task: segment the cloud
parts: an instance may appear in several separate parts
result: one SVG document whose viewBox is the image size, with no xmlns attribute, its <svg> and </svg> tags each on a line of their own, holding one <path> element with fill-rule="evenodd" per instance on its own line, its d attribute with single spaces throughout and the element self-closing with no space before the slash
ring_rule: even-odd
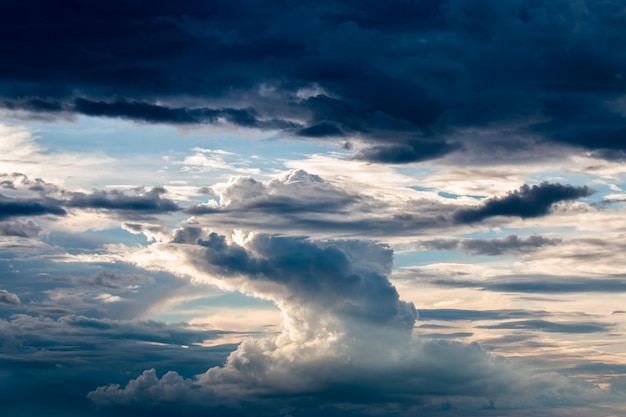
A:
<svg viewBox="0 0 626 417">
<path fill-rule="evenodd" d="M 8 221 L 0 222 L 0 236 L 14 236 L 19 237 L 30 238 L 38 236 L 43 230 L 38 224 L 30 219 L 26 221 Z"/>
<path fill-rule="evenodd" d="M 113 384 L 91 391 L 88 397 L 100 406 L 135 406 L 141 404 L 188 404 L 210 408 L 221 405 L 241 410 L 241 404 L 252 404 L 262 415 L 275 413 L 279 401 L 282 407 L 297 406 L 299 410 L 318 410 L 319 404 L 332 407 L 342 404 L 357 410 L 368 410 L 380 403 L 390 407 L 404 407 L 410 403 L 415 410 L 427 410 L 444 398 L 471 414 L 492 401 L 503 408 L 535 406 L 539 404 L 576 403 L 581 397 L 590 398 L 595 394 L 561 376 L 523 369 L 513 363 L 489 354 L 475 344 L 413 339 L 411 331 L 418 314 L 412 304 L 401 301 L 398 294 L 387 278 L 391 268 L 392 252 L 384 246 L 362 241 L 311 241 L 300 238 L 253 234 L 237 234 L 231 240 L 220 234 L 180 229 L 169 243 L 156 243 L 134 255 L 135 262 L 147 268 L 165 269 L 225 288 L 271 300 L 281 309 L 284 320 L 280 335 L 243 342 L 228 358 L 224 366 L 212 368 L 191 378 L 185 378 L 172 370 L 159 377 L 155 370 L 148 370 L 124 386 Z M 529 312 L 511 313 L 506 317 L 526 317 Z M 306 406 L 306 399 L 312 396 L 318 405 Z"/>
<path fill-rule="evenodd" d="M 525 184 L 517 190 L 510 192 L 505 196 L 488 199 L 479 207 L 459 210 L 453 215 L 455 222 L 463 224 L 469 224 L 479 222 L 487 218 L 497 216 L 513 216 L 523 218 L 532 218 L 546 215 L 554 204 L 563 201 L 569 201 L 590 195 L 594 192 L 586 186 L 579 187 L 544 182 L 538 185 L 529 186 Z"/>
<path fill-rule="evenodd" d="M 40 216 L 73 217 L 79 216 L 87 211 L 102 212 L 118 216 L 126 220 L 153 220 L 153 224 L 159 221 L 148 217 L 161 214 L 170 214 L 183 209 L 173 200 L 166 197 L 167 191 L 164 187 L 154 187 L 148 190 L 142 187 L 126 190 L 94 190 L 90 192 L 74 191 L 47 182 L 39 178 L 32 179 L 24 174 L 15 173 L 13 174 L 0 174 L 2 188 L 6 189 L 7 195 L 0 193 L 0 234 L 27 237 L 34 237 L 42 230 L 34 221 L 1 222 L 2 220 L 18 217 Z M 154 225 L 150 226 L 144 225 L 139 229 L 149 231 L 154 229 Z M 132 226 L 127 228 L 132 231 Z"/>
<path fill-rule="evenodd" d="M 210 199 L 207 203 L 188 206 L 185 212 L 194 216 L 191 220 L 199 226 L 212 227 L 216 224 L 229 228 L 239 228 L 244 227 L 262 231 L 293 234 L 347 237 L 364 234 L 375 236 L 405 235 L 408 230 L 426 230 L 450 225 L 450 221 L 443 216 L 457 206 L 442 203 L 442 198 L 431 198 L 419 196 L 412 196 L 403 200 L 386 199 L 384 194 L 375 192 L 370 195 L 359 189 L 363 185 L 329 181 L 300 169 L 294 169 L 281 178 L 263 182 L 250 177 L 234 177 L 226 184 L 214 188 L 214 192 L 219 193 L 219 202 Z"/>
<path fill-rule="evenodd" d="M 420 319 L 426 321 L 447 321 L 468 320 L 472 321 L 491 320 L 504 320 L 518 318 L 534 317 L 541 312 L 537 312 L 522 310 L 476 310 L 454 309 L 420 309 Z"/>
<path fill-rule="evenodd" d="M 293 170 L 282 178 L 264 183 L 249 177 L 233 177 L 229 182 L 220 192 L 220 202 L 219 206 L 212 204 L 191 206 L 184 211 L 194 215 L 216 213 L 222 211 L 237 213 L 245 213 L 256 212 L 261 215 L 277 215 L 283 217 L 295 215 L 314 214 L 335 214 L 348 213 L 351 207 L 360 202 L 362 198 L 357 194 L 348 190 L 339 188 L 325 181 L 317 175 L 310 174 L 302 170 Z"/>
<path fill-rule="evenodd" d="M 70 192 L 66 205 L 72 208 L 91 209 L 118 210 L 124 212 L 140 212 L 150 214 L 168 213 L 180 210 L 180 208 L 174 201 L 161 197 L 168 192 L 162 187 L 155 187 L 148 191 L 138 190 L 136 195 L 130 195 L 125 192 L 116 190 L 108 191 L 95 191 L 90 194 L 78 192 Z"/>
<path fill-rule="evenodd" d="M 193 124 L 214 124 L 222 121 L 249 128 L 274 129 L 297 127 L 296 123 L 279 120 L 260 120 L 253 108 L 243 109 L 226 108 L 220 109 L 198 108 L 191 109 L 187 108 L 174 108 L 142 102 L 128 102 L 124 101 L 108 102 L 96 102 L 80 98 L 76 98 L 72 111 L 91 116 L 116 117 L 152 123 L 165 123 L 178 125 Z"/>
<path fill-rule="evenodd" d="M 14 306 L 22 304 L 20 299 L 17 295 L 12 293 L 5 290 L 0 290 L 0 305 L 5 305 Z"/>
<path fill-rule="evenodd" d="M 626 292 L 626 282 L 623 276 L 618 276 L 592 279 L 585 277 L 568 276 L 532 275 L 513 275 L 509 276 L 492 277 L 486 282 L 480 281 L 456 279 L 436 279 L 430 282 L 435 285 L 459 288 L 480 288 L 488 291 L 501 292 L 528 293 L 545 293 L 549 294 L 568 293 L 603 293 Z"/>
<path fill-rule="evenodd" d="M 379 192 L 369 193 L 360 189 L 363 184 L 329 180 L 296 168 L 282 178 L 263 182 L 250 177 L 234 177 L 227 183 L 213 187 L 213 192 L 220 195 L 218 201 L 211 199 L 206 203 L 189 206 L 183 211 L 194 216 L 191 221 L 199 226 L 210 227 L 216 223 L 226 228 L 249 228 L 267 232 L 276 232 L 320 236 L 348 237 L 358 235 L 393 237 L 406 236 L 408 231 L 416 233 L 427 233 L 432 230 L 449 230 L 454 234 L 454 226 L 475 223 L 493 216 L 539 217 L 548 214 L 550 209 L 557 203 L 591 195 L 593 191 L 587 186 L 579 187 L 546 182 L 532 186 L 525 185 L 503 197 L 488 198 L 480 206 L 467 208 L 467 203 L 476 200 L 469 198 L 445 198 L 433 192 L 418 192 L 408 189 L 400 190 L 406 194 L 401 197 L 387 197 L 385 187 L 381 187 Z M 503 253 L 527 253 L 540 248 L 560 244 L 559 240 L 533 236 L 523 239 L 513 236 L 492 241 L 476 239 L 456 240 L 439 239 L 422 242 L 425 247 L 433 249 L 461 250 L 474 254 L 496 255 Z"/>
<path fill-rule="evenodd" d="M 234 349 L 232 345 L 207 348 L 203 345 L 205 341 L 218 339 L 221 335 L 234 333 L 217 330 L 190 326 L 183 323 L 166 323 L 149 320 L 115 320 L 77 315 L 58 315 L 54 318 L 41 315 L 14 314 L 8 320 L 0 319 L 1 339 L 4 347 L 1 360 L 3 372 L 14 375 L 10 380 L 17 384 L 26 369 L 40 377 L 48 388 L 57 394 L 84 397 L 86 389 L 113 375 L 122 375 L 130 370 L 141 372 L 146 365 L 161 368 L 175 367 L 186 376 L 205 370 L 207 362 L 214 365 L 222 363 L 228 352 Z M 60 394 L 51 383 L 56 378 L 74 379 L 72 393 Z M 76 375 L 84 373 L 85 377 L 81 384 L 76 381 Z M 6 395 L 7 389 L 2 389 L 2 395 Z M 31 382 L 34 388 L 40 384 Z"/>
<path fill-rule="evenodd" d="M 50 199 L 21 198 L 17 197 L 13 198 L 0 194 L 0 221 L 11 217 L 24 216 L 41 216 L 45 215 L 64 216 L 67 214 L 66 210 L 57 201 Z"/>
<path fill-rule="evenodd" d="M 579 322 L 570 323 L 552 322 L 544 320 L 523 320 L 521 321 L 513 321 L 491 325 L 485 325 L 477 326 L 478 328 L 495 329 L 519 329 L 540 330 L 545 332 L 560 333 L 587 333 L 608 332 L 613 326 L 597 322 Z"/>
<path fill-rule="evenodd" d="M 427 249 L 432 250 L 461 250 L 473 255 L 482 255 L 495 256 L 508 253 L 521 254 L 536 251 L 546 246 L 554 246 L 563 243 L 562 239 L 555 239 L 545 238 L 541 236 L 529 236 L 526 240 L 515 235 L 510 235 L 505 238 L 499 239 L 440 239 L 424 241 L 420 244 Z"/>
<path fill-rule="evenodd" d="M 423 161 L 440 157 L 445 155 L 458 148 L 445 142 L 425 141 L 412 140 L 402 144 L 384 145 L 379 145 L 366 148 L 358 153 L 355 158 L 372 162 L 401 164 L 406 163 Z"/>
<path fill-rule="evenodd" d="M 411 328 L 417 315 L 414 307 L 399 300 L 398 294 L 385 276 L 390 272 L 392 257 L 391 249 L 359 241 L 341 241 L 326 245 L 318 245 L 302 239 L 267 235 L 250 235 L 243 246 L 227 241 L 225 237 L 212 232 L 204 238 L 196 239 L 196 233 L 187 233 L 194 252 L 200 251 L 199 256 L 186 260 L 213 283 L 273 301 L 282 309 L 289 310 L 291 319 L 304 325 L 315 317 L 329 331 L 343 321 L 355 321 L 366 326 Z M 175 242 L 183 242 L 182 233 L 176 233 Z M 210 279 L 212 275 L 222 278 L 218 280 Z M 292 331 L 299 332 L 295 322 Z M 362 259 L 363 254 L 367 254 L 369 259 Z"/>
<path fill-rule="evenodd" d="M 33 22 L 30 8 L 13 3 L 1 21 L 2 33 L 14 40 L 0 55 L 1 62 L 10 62 L 0 71 L 0 101 L 5 109 L 51 117 L 66 117 L 76 114 L 127 118 L 138 122 L 180 124 L 226 123 L 258 129 L 274 129 L 314 141 L 337 136 L 358 143 L 356 157 L 375 162 L 405 163 L 442 157 L 478 140 L 471 132 L 506 129 L 511 150 L 529 138 L 588 149 L 606 156 L 624 151 L 621 93 L 626 81 L 623 72 L 626 55 L 613 47 L 623 42 L 623 5 L 616 1 L 483 1 L 479 8 L 469 0 L 397 2 L 382 7 L 375 1 L 307 2 L 283 6 L 262 4 L 247 0 L 219 4 L 158 2 L 149 10 L 118 0 L 92 8 L 78 1 L 70 12 L 62 12 L 39 0 L 36 7 L 50 17 L 49 22 Z M 264 26 L 258 26 L 258 16 L 263 16 Z"/>
</svg>

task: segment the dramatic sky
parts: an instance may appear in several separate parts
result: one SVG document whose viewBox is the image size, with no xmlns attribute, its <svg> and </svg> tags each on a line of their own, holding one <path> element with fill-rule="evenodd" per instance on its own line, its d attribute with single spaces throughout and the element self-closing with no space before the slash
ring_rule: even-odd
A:
<svg viewBox="0 0 626 417">
<path fill-rule="evenodd" d="M 611 417 L 626 415 L 626 4 L 621 0 L 210 0 L 96 1 L 2 0 L 0 20 L 0 414 L 10 417 L 216 416 L 301 417 L 408 416 Z"/>
</svg>

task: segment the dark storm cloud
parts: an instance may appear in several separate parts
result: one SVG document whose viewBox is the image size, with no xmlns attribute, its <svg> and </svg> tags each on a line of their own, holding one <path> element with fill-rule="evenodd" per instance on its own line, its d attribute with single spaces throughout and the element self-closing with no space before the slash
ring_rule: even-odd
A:
<svg viewBox="0 0 626 417">
<path fill-rule="evenodd" d="M 186 124 L 216 123 L 221 119 L 235 125 L 252 128 L 271 129 L 282 129 L 298 126 L 294 123 L 278 120 L 260 120 L 254 109 L 250 108 L 244 109 L 225 108 L 221 109 L 197 108 L 175 108 L 135 101 L 131 102 L 124 101 L 108 102 L 99 101 L 97 102 L 79 98 L 75 100 L 75 104 L 72 110 L 85 115 L 123 118 L 138 121 L 153 123 Z"/>
<path fill-rule="evenodd" d="M 281 129 L 304 138 L 346 137 L 365 142 L 356 157 L 376 162 L 406 163 L 440 157 L 473 139 L 466 134 L 467 128 L 484 129 L 503 127 L 513 133 L 508 139 L 512 150 L 521 135 L 595 150 L 604 157 L 626 150 L 623 104 L 619 99 L 626 89 L 626 54 L 620 46 L 626 41 L 624 4 L 619 1 L 514 0 L 510 1 L 432 0 L 379 2 L 374 0 L 333 2 L 261 3 L 250 0 L 222 2 L 152 2 L 148 9 L 141 2 L 116 0 L 98 4 L 76 0 L 59 5 L 39 0 L 28 3 L 9 1 L 0 18 L 0 35 L 6 42 L 0 53 L 0 101 L 5 108 L 50 115 L 79 114 L 124 118 L 144 122 L 181 124 L 227 122 L 244 127 Z"/>
<path fill-rule="evenodd" d="M 517 190 L 510 192 L 505 197 L 497 197 L 486 200 L 483 204 L 476 208 L 462 209 L 452 215 L 457 223 L 468 224 L 479 222 L 487 218 L 497 216 L 513 216 L 523 218 L 532 218 L 546 215 L 554 204 L 563 201 L 569 201 L 588 196 L 594 192 L 586 186 L 579 187 L 545 182 L 532 186 L 524 185 Z"/>
<path fill-rule="evenodd" d="M 495 256 L 507 253 L 520 254 L 536 251 L 543 247 L 558 245 L 562 243 L 562 239 L 555 239 L 545 238 L 541 236 L 530 236 L 525 239 L 514 235 L 510 235 L 505 238 L 499 239 L 441 239 L 425 241 L 421 244 L 426 248 L 432 250 L 461 250 L 473 255 L 482 255 Z"/>
</svg>

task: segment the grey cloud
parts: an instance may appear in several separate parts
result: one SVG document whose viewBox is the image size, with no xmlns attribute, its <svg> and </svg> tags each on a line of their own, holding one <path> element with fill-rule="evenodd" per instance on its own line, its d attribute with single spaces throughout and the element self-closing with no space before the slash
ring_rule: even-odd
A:
<svg viewBox="0 0 626 417">
<path fill-rule="evenodd" d="M 68 207 L 77 208 L 84 208 L 127 211 L 132 212 L 157 213 L 169 213 L 180 209 L 174 201 L 161 197 L 168 192 L 163 187 L 155 187 L 148 191 L 139 192 L 135 195 L 116 190 L 110 191 L 96 191 L 90 194 L 74 192 L 69 193 L 70 197 L 66 203 Z"/>
<path fill-rule="evenodd" d="M 67 214 L 65 210 L 59 202 L 51 199 L 20 198 L 18 197 L 13 198 L 0 194 L 0 221 L 11 217 L 26 216 L 41 216 L 45 215 L 64 216 Z"/>
<path fill-rule="evenodd" d="M 232 345 L 205 347 L 195 343 L 217 338 L 224 333 L 217 331 L 192 329 L 182 323 L 166 323 L 140 320 L 118 321 L 81 316 L 64 316 L 57 319 L 27 315 L 14 315 L 8 320 L 0 320 L 0 366 L 2 370 L 0 394 L 3 404 L 3 410 L 11 414 L 33 416 L 37 414 L 30 405 L 35 395 L 38 411 L 49 409 L 50 415 L 116 415 L 104 410 L 97 412 L 84 396 L 88 390 L 108 382 L 128 379 L 127 375 L 140 373 L 147 366 L 161 370 L 175 368 L 183 375 L 190 376 L 203 371 L 206 367 L 219 365 L 236 346 Z"/>
<path fill-rule="evenodd" d="M 455 309 L 419 309 L 421 321 L 469 321 L 492 320 L 503 320 L 517 318 L 535 317 L 546 313 L 544 312 L 531 311 L 523 310 L 477 310 Z"/>
<path fill-rule="evenodd" d="M 551 207 L 556 203 L 563 201 L 569 201 L 588 196 L 594 192 L 586 186 L 579 187 L 544 182 L 533 186 L 524 185 L 517 190 L 510 192 L 505 197 L 497 197 L 486 200 L 482 205 L 476 208 L 462 209 L 453 214 L 453 218 L 457 223 L 466 224 L 476 223 L 493 216 L 513 216 L 523 218 L 530 218 L 543 216 L 548 214 Z"/>
<path fill-rule="evenodd" d="M 597 322 L 569 322 L 565 323 L 557 322 L 552 322 L 544 320 L 523 320 L 519 321 L 514 321 L 490 325 L 485 325 L 477 326 L 478 328 L 495 329 L 508 329 L 517 330 L 521 329 L 528 330 L 540 330 L 545 332 L 560 333 L 589 333 L 608 332 L 613 326 L 609 324 Z"/>
<path fill-rule="evenodd" d="M 58 317 L 71 314 L 96 318 L 105 317 L 116 320 L 130 320 L 149 316 L 178 301 L 199 299 L 215 295 L 215 290 L 190 283 L 165 272 L 147 272 L 122 262 L 111 263 L 107 260 L 100 262 L 60 262 L 49 256 L 51 247 L 45 246 L 37 251 L 27 252 L 30 246 L 19 251 L 22 256 L 14 258 L 3 258 L 0 263 L 0 275 L 5 276 L 2 287 L 10 292 L 19 294 L 23 302 L 19 307 L 20 312 L 51 317 Z M 94 252 L 78 248 L 73 249 L 89 258 Z"/>
<path fill-rule="evenodd" d="M 130 274 L 120 273 L 108 270 L 102 269 L 87 277 L 75 277 L 71 276 L 66 278 L 64 277 L 57 278 L 62 281 L 68 281 L 77 284 L 82 284 L 98 286 L 113 289 L 121 289 L 130 284 L 135 284 L 147 281 L 151 281 L 149 277 L 144 276 L 137 274 Z"/>
<path fill-rule="evenodd" d="M 19 237 L 30 238 L 38 236 L 43 230 L 38 224 L 33 221 L 29 219 L 25 221 L 8 221 L 0 222 L 0 235 L 5 236 L 14 236 Z"/>
<path fill-rule="evenodd" d="M 525 239 L 514 235 L 510 235 L 505 238 L 499 239 L 440 239 L 421 242 L 426 249 L 435 250 L 461 250 L 473 255 L 482 255 L 495 256 L 508 253 L 517 254 L 521 254 L 536 251 L 544 247 L 558 245 L 562 243 L 562 239 L 553 239 L 540 236 L 530 236 Z"/>
<path fill-rule="evenodd" d="M 467 338 L 471 337 L 475 334 L 471 332 L 453 332 L 451 333 L 430 333 L 421 335 L 422 338 L 431 339 L 437 339 L 441 340 L 450 339 L 456 339 Z"/>
<path fill-rule="evenodd" d="M 200 239 L 204 236 L 204 232 L 201 228 L 197 227 L 185 227 L 177 229 L 171 239 L 171 243 L 188 243 L 192 244 L 199 243 Z"/>
<path fill-rule="evenodd" d="M 20 299 L 17 295 L 5 290 L 0 290 L 0 305 L 5 305 L 14 306 L 22 304 Z"/>
<path fill-rule="evenodd" d="M 478 281 L 458 279 L 443 279 L 437 278 L 429 282 L 435 285 L 459 288 L 480 288 L 488 291 L 501 292 L 528 293 L 544 293 L 548 294 L 569 293 L 599 293 L 626 292 L 626 280 L 621 276 L 591 279 L 578 277 L 566 277 L 543 275 L 513 275 L 511 276 L 493 277 L 486 281 Z"/>
<path fill-rule="evenodd" d="M 66 216 L 68 211 L 79 210 L 105 210 L 129 220 L 136 219 L 147 220 L 147 215 L 169 214 L 183 209 L 171 199 L 166 197 L 167 191 L 164 187 L 154 187 L 148 190 L 141 188 L 130 190 L 95 190 L 89 193 L 64 189 L 38 178 L 32 179 L 22 174 L 1 174 L 0 178 L 6 178 L 4 188 L 8 189 L 9 195 L 0 194 L 0 230 L 0 234 L 30 237 L 37 235 L 38 226 L 33 221 L 4 223 L 2 221 L 14 217 L 54 215 L 52 216 Z"/>
<path fill-rule="evenodd" d="M 111 357 L 119 354 L 119 346 L 126 346 L 127 354 L 132 354 L 134 360 L 139 360 L 142 355 L 141 345 L 146 346 L 144 342 L 170 345 L 182 350 L 181 345 L 190 346 L 219 337 L 230 332 L 215 330 L 199 330 L 191 328 L 182 323 L 165 323 L 156 321 L 126 320 L 115 320 L 75 315 L 62 315 L 56 319 L 42 316 L 37 317 L 25 314 L 15 314 L 8 320 L 0 320 L 3 341 L 12 343 L 3 351 L 5 359 L 12 359 L 15 363 L 18 359 L 52 363 L 57 362 L 72 364 L 83 362 L 94 356 Z M 61 350 L 60 346 L 74 346 L 73 350 Z"/>
<path fill-rule="evenodd" d="M 44 196 L 50 196 L 60 191 L 59 187 L 46 181 L 41 178 L 36 178 L 32 179 L 24 174 L 16 172 L 10 174 L 4 173 L 0 173 L 0 179 L 4 179 L 0 183 L 1 187 L 13 190 L 20 189 L 24 189 L 36 192 Z"/>
<path fill-rule="evenodd" d="M 121 227 L 132 233 L 143 233 L 149 235 L 162 234 L 166 232 L 166 229 L 164 225 L 156 224 L 137 223 L 131 222 L 125 222 Z"/>
</svg>

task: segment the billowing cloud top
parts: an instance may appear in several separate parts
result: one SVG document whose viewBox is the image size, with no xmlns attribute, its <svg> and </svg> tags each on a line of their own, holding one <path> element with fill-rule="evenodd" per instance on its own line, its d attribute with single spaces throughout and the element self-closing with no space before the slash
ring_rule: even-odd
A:
<svg viewBox="0 0 626 417">
<path fill-rule="evenodd" d="M 174 247 L 166 247 L 167 251 L 183 251 L 185 261 L 193 266 L 197 279 L 207 279 L 231 290 L 239 290 L 261 298 L 270 299 L 287 312 L 287 317 L 294 322 L 291 328 L 295 333 L 319 330 L 341 332 L 351 331 L 344 322 L 356 322 L 359 328 L 364 325 L 371 332 L 373 327 L 411 329 L 418 315 L 413 305 L 399 300 L 399 295 L 385 276 L 390 273 L 392 264 L 392 252 L 389 248 L 362 241 L 341 241 L 324 244 L 308 242 L 304 239 L 255 234 L 248 235 L 240 244 L 228 242 L 225 237 L 214 232 L 205 237 L 201 229 L 187 228 L 178 230 L 172 240 Z"/>
</svg>

